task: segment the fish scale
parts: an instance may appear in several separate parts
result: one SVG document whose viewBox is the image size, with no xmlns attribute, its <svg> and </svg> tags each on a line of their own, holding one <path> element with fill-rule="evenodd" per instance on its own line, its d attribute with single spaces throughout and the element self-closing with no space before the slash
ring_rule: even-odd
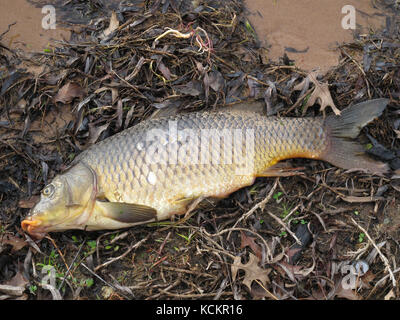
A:
<svg viewBox="0 0 400 320">
<path fill-rule="evenodd" d="M 322 129 L 323 121 L 319 118 L 265 118 L 249 112 L 238 112 L 212 113 L 205 112 L 179 115 L 171 118 L 149 120 L 122 132 L 91 147 L 79 155 L 73 163 L 82 161 L 95 171 L 100 192 L 110 201 L 116 201 L 141 204 L 151 206 L 167 215 L 183 211 L 188 203 L 181 199 L 191 200 L 201 196 L 223 196 L 243 186 L 251 184 L 255 177 L 263 174 L 263 171 L 281 159 L 297 156 L 318 158 L 327 146 L 326 135 Z M 192 130 L 194 137 L 201 137 L 206 130 L 226 131 L 234 136 L 233 131 L 241 132 L 243 140 L 246 136 L 246 132 L 252 132 L 254 139 L 254 170 L 244 175 L 234 174 L 240 165 L 233 160 L 225 161 L 223 139 L 211 136 L 209 143 L 210 163 L 198 163 L 201 159 L 193 155 L 207 154 L 201 147 L 201 143 L 192 143 L 192 140 L 174 141 L 174 137 L 168 136 L 171 123 L 175 124 L 179 135 L 181 130 Z M 169 148 L 178 151 L 177 164 L 170 163 Z M 161 132 L 156 138 L 149 141 L 149 133 L 155 130 Z M 119 190 L 120 199 L 115 196 L 115 190 Z M 148 154 L 151 147 L 155 154 Z"/>
<path fill-rule="evenodd" d="M 374 160 L 365 155 L 364 148 L 353 140 L 364 126 L 382 113 L 388 103 L 388 99 L 376 99 L 354 105 L 343 110 L 340 116 L 331 115 L 325 118 L 288 118 L 266 117 L 248 110 L 244 111 L 209 112 L 185 114 L 171 117 L 146 120 L 133 127 L 100 142 L 80 154 L 66 171 L 56 176 L 50 184 L 45 187 L 39 201 L 21 224 L 22 228 L 36 238 L 43 238 L 47 232 L 74 229 L 96 230 L 117 229 L 167 218 L 174 214 L 185 213 L 191 202 L 208 197 L 223 197 L 240 188 L 252 184 L 256 176 L 278 176 L 282 172 L 272 166 L 281 159 L 300 157 L 324 160 L 344 169 L 360 169 L 381 175 L 389 171 L 388 165 Z M 250 104 L 244 103 L 242 107 L 251 108 Z"/>
</svg>

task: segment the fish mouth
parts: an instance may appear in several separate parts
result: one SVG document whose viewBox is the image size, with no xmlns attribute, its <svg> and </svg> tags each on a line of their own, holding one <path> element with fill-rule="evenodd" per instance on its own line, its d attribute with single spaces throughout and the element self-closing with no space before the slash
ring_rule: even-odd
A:
<svg viewBox="0 0 400 320">
<path fill-rule="evenodd" d="M 21 224 L 22 229 L 36 239 L 42 239 L 48 233 L 46 232 L 45 232 L 44 228 L 39 228 L 42 223 L 42 221 L 37 219 L 33 219 L 32 217 L 28 217 L 22 221 Z"/>
</svg>

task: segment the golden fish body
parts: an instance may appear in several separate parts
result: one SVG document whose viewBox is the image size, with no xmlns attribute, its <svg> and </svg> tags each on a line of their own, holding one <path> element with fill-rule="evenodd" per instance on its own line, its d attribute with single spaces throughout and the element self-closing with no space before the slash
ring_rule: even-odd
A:
<svg viewBox="0 0 400 320">
<path fill-rule="evenodd" d="M 183 115 L 172 118 L 149 120 L 101 142 L 81 154 L 78 159 L 93 169 L 97 176 L 98 192 L 112 202 L 137 203 L 156 208 L 158 219 L 165 219 L 171 214 L 184 212 L 188 201 L 201 197 L 222 197 L 244 186 L 252 184 L 255 177 L 261 175 L 269 167 L 282 159 L 300 156 L 318 158 L 327 146 L 325 133 L 322 127 L 322 119 L 288 118 L 262 118 L 252 113 L 226 113 L 199 113 Z M 247 152 L 254 156 L 253 165 L 244 161 Z M 231 143 L 230 155 L 225 156 L 225 148 L 229 148 Z M 236 139 L 237 141 L 224 141 L 225 137 Z M 254 138 L 254 150 L 250 144 Z M 242 153 L 235 159 L 236 153 Z"/>
<path fill-rule="evenodd" d="M 387 103 L 385 99 L 377 99 L 345 109 L 341 117 L 293 118 L 265 117 L 253 112 L 240 111 L 228 112 L 207 112 L 186 114 L 144 121 L 96 144 L 80 154 L 74 161 L 70 170 L 54 179 L 57 183 L 64 175 L 68 185 L 62 197 L 70 200 L 51 204 L 44 195 L 29 217 L 22 224 L 30 233 L 40 235 L 48 231 L 57 231 L 75 228 L 91 230 L 120 228 L 156 220 L 163 220 L 175 214 L 185 213 L 189 203 L 198 198 L 213 197 L 224 197 L 237 189 L 253 184 L 255 177 L 272 175 L 267 169 L 283 159 L 299 157 L 325 160 L 344 168 L 361 167 L 377 173 L 382 173 L 387 169 L 384 165 L 360 156 L 363 150 L 359 145 L 349 142 L 347 138 L 354 138 L 362 127 L 382 112 Z M 60 217 L 63 206 L 69 209 L 68 217 L 47 223 L 46 216 Z M 88 180 L 91 185 L 88 193 Z"/>
</svg>

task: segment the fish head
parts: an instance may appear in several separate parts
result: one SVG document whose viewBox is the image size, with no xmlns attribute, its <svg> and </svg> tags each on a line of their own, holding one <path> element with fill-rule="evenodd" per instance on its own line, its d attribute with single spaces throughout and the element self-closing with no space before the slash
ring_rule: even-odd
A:
<svg viewBox="0 0 400 320">
<path fill-rule="evenodd" d="M 68 170 L 64 173 L 57 176 L 42 190 L 39 202 L 33 207 L 27 217 L 21 223 L 22 229 L 37 239 L 43 238 L 48 232 L 72 229 L 83 229 L 87 220 L 89 219 L 95 199 L 96 191 L 96 179 L 95 174 L 92 169 L 83 164 L 78 164 Z"/>
</svg>

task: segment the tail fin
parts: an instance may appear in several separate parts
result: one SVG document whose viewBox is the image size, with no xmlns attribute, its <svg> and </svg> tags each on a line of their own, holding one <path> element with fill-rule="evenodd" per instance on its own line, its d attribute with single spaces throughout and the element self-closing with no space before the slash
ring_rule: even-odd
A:
<svg viewBox="0 0 400 320">
<path fill-rule="evenodd" d="M 330 144 L 322 158 L 324 160 L 344 169 L 364 169 L 372 173 L 380 175 L 389 171 L 389 168 L 387 164 L 374 160 L 366 155 L 364 149 L 360 144 L 350 140 L 356 138 L 363 127 L 376 118 L 380 116 L 390 100 L 386 99 L 376 99 L 357 104 L 349 107 L 342 111 L 340 116 L 332 115 L 326 118 L 324 125 L 327 129 L 329 133 Z"/>
</svg>

